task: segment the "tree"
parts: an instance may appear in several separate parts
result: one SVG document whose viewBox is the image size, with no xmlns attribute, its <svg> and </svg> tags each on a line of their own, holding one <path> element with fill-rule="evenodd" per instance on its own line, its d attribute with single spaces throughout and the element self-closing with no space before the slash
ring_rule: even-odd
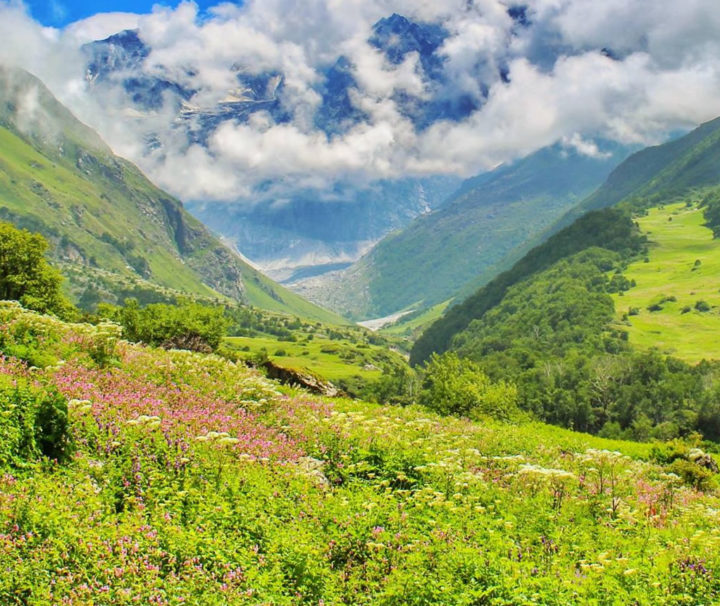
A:
<svg viewBox="0 0 720 606">
<path fill-rule="evenodd" d="M 434 354 L 425 367 L 421 393 L 419 399 L 420 403 L 442 414 L 450 414 L 473 417 L 484 415 L 502 419 L 511 419 L 518 414 L 517 402 L 518 396 L 516 387 L 503 381 L 492 382 L 474 361 L 459 358 L 456 354 L 450 352 L 440 355 Z"/>
<path fill-rule="evenodd" d="M 0 222 L 0 300 L 17 300 L 26 307 L 44 313 L 54 313 L 61 316 L 67 316 L 72 307 L 61 291 L 62 276 L 59 271 L 49 265 L 44 255 L 48 248 L 48 243 L 42 235 L 18 229 L 11 224 Z"/>
</svg>

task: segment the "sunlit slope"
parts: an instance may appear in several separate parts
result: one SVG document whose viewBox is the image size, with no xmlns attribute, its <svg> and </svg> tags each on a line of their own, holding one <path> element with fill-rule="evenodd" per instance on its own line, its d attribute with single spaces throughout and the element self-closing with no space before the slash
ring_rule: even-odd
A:
<svg viewBox="0 0 720 606">
<path fill-rule="evenodd" d="M 650 209 L 647 216 L 636 219 L 650 241 L 648 261 L 641 259 L 631 264 L 624 274 L 628 280 L 634 280 L 636 285 L 621 296 L 614 295 L 615 307 L 620 317 L 625 317 L 630 343 L 640 349 L 658 348 L 662 351 L 690 362 L 720 358 L 720 240 L 713 239 L 712 230 L 706 227 L 702 208 L 681 203 Z"/>
<path fill-rule="evenodd" d="M 343 323 L 342 318 L 302 299 L 256 271 L 222 243 L 203 225 L 187 213 L 180 202 L 151 183 L 136 166 L 112 153 L 97 134 L 74 117 L 41 82 L 25 71 L 0 67 L 0 219 L 43 234 L 50 242 L 54 262 L 62 266 L 74 298 L 82 302 L 96 303 L 100 300 L 122 300 L 127 296 L 144 296 L 148 299 L 187 295 L 209 298 L 227 298 L 264 308 L 331 323 Z"/>
</svg>

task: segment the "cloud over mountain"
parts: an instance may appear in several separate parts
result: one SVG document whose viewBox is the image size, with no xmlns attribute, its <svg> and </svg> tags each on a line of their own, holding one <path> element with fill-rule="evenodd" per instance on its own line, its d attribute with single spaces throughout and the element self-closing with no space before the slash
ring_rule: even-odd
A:
<svg viewBox="0 0 720 606">
<path fill-rule="evenodd" d="M 510 0 L 415 1 L 405 0 L 305 0 L 302 5 L 286 0 L 251 0 L 239 6 L 227 3 L 201 14 L 192 2 L 172 8 L 157 7 L 150 15 L 100 14 L 60 30 L 41 27 L 17 3 L 0 3 L 0 60 L 23 66 L 44 79 L 58 97 L 101 133 L 117 152 L 132 158 L 162 186 L 185 199 L 231 200 L 264 195 L 279 188 L 320 187 L 338 180 L 365 182 L 375 179 L 436 174 L 470 175 L 561 140 L 588 154 L 600 153 L 592 140 L 599 136 L 624 142 L 651 142 L 679 127 L 689 126 L 720 114 L 720 17 L 715 0 L 528 0 L 524 5 Z M 135 30 L 142 48 L 136 68 L 105 70 L 102 83 L 88 71 L 88 44 L 128 29 Z M 142 98 L 143 89 L 156 95 L 152 105 Z M 103 57 L 117 48 L 106 44 Z"/>
</svg>

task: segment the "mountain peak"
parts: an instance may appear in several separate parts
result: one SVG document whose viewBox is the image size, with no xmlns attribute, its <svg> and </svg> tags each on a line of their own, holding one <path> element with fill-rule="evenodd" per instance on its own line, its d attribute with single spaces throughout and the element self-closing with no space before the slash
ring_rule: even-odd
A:
<svg viewBox="0 0 720 606">
<path fill-rule="evenodd" d="M 391 63 L 398 64 L 402 62 L 407 54 L 411 52 L 418 52 L 427 74 L 440 67 L 441 62 L 437 56 L 434 61 L 428 61 L 443 44 L 448 35 L 447 31 L 440 25 L 434 24 L 416 23 L 394 12 L 390 17 L 381 19 L 373 26 L 373 33 L 369 40 L 370 44 L 383 52 Z"/>
<path fill-rule="evenodd" d="M 138 30 L 123 30 L 104 39 L 86 44 L 81 48 L 88 58 L 88 79 L 92 80 L 105 78 L 114 71 L 136 69 L 141 67 L 143 62 L 150 55 L 150 48 L 141 40 Z"/>
</svg>

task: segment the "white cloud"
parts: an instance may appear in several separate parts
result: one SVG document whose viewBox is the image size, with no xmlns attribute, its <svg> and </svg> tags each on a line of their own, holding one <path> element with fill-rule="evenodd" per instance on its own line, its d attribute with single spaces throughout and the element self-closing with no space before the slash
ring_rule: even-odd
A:
<svg viewBox="0 0 720 606">
<path fill-rule="evenodd" d="M 99 14 L 61 30 L 40 27 L 19 4 L 0 1 L 0 61 L 20 65 L 40 76 L 63 102 L 101 133 L 115 150 L 137 162 L 160 184 L 183 198 L 232 200 L 252 196 L 256 185 L 270 181 L 287 190 L 350 178 L 368 182 L 378 178 L 439 173 L 472 174 L 559 141 L 589 155 L 601 154 L 592 140 L 600 136 L 626 142 L 655 142 L 677 127 L 689 127 L 720 114 L 720 13 L 714 0 L 527 0 L 530 26 L 514 24 L 507 11 L 508 0 L 305 0 L 301 6 L 288 0 L 250 0 L 242 4 L 222 3 L 200 18 L 196 5 L 186 2 L 173 9 L 158 6 L 146 16 L 123 13 Z M 146 71 L 176 81 L 197 92 L 191 103 L 197 107 L 211 108 L 237 87 L 237 74 L 281 73 L 283 77 L 282 103 L 290 122 L 275 124 L 268 113 L 257 113 L 243 125 L 229 121 L 220 125 L 205 148 L 191 142 L 178 123 L 174 107 L 139 113 L 121 89 L 102 88 L 102 97 L 89 94 L 80 45 L 127 28 L 138 29 L 140 37 L 154 49 L 145 62 Z M 437 92 L 429 85 L 417 53 L 408 53 L 399 64 L 392 64 L 368 42 L 374 22 L 393 13 L 441 25 L 450 34 L 438 52 L 444 58 L 445 96 L 469 95 L 480 107 L 462 122 L 440 121 L 421 131 L 398 107 L 398 95 L 426 99 Z M 340 135 L 329 136 L 314 127 L 324 72 L 341 55 L 349 59 L 357 86 L 349 91 L 350 99 L 368 118 Z M 162 145 L 160 151 L 148 153 L 145 139 L 151 132 Z"/>
<path fill-rule="evenodd" d="M 123 30 L 134 29 L 138 27 L 140 16 L 132 13 L 114 12 L 110 13 L 101 13 L 74 23 L 68 26 L 65 31 L 66 35 L 74 37 L 79 45 L 106 38 Z"/>
</svg>

